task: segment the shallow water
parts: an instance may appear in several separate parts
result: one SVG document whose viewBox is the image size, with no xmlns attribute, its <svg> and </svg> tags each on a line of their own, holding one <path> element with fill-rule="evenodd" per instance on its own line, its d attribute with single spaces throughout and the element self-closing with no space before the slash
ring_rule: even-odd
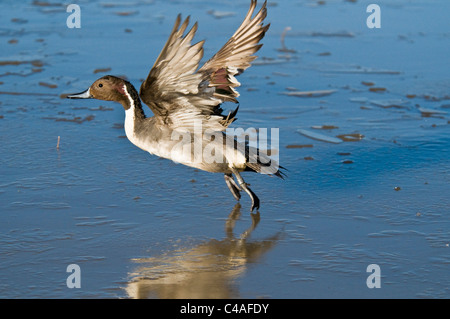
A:
<svg viewBox="0 0 450 319">
<path fill-rule="evenodd" d="M 286 180 L 248 174 L 244 176 L 263 202 L 259 214 L 249 214 L 250 201 L 246 195 L 237 206 L 220 175 L 202 172 L 148 155 L 124 139 L 122 107 L 113 103 L 93 100 L 65 100 L 60 94 L 82 91 L 103 74 L 125 75 L 138 88 L 166 40 L 178 12 L 200 22 L 196 40 L 206 39 L 205 58 L 212 56 L 236 29 L 248 8 L 249 1 L 81 1 L 81 29 L 68 29 L 66 7 L 52 1 L 2 1 L 0 5 L 1 26 L 0 85 L 0 298 L 177 298 L 449 298 L 450 234 L 449 230 L 450 110 L 448 55 L 450 47 L 450 25 L 447 17 L 450 7 L 449 1 L 380 1 L 382 29 L 368 29 L 366 23 L 368 1 L 270 1 L 268 21 L 272 24 L 254 66 L 240 76 L 240 109 L 235 127 L 280 128 L 279 157 L 289 176 Z M 68 289 L 66 267 L 75 263 L 81 268 L 81 288 Z M 381 270 L 381 288 L 368 289 L 366 282 L 369 264 L 378 264 Z"/>
</svg>

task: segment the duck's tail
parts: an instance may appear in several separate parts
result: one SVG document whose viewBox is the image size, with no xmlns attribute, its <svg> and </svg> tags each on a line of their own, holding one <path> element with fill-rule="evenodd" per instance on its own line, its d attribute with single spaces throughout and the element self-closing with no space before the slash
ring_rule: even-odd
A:
<svg viewBox="0 0 450 319">
<path fill-rule="evenodd" d="M 279 164 L 276 160 L 272 158 L 264 152 L 258 149 L 246 146 L 246 159 L 247 161 L 245 171 L 251 171 L 263 174 L 276 176 L 284 180 L 287 176 L 285 172 L 287 169 Z"/>
</svg>

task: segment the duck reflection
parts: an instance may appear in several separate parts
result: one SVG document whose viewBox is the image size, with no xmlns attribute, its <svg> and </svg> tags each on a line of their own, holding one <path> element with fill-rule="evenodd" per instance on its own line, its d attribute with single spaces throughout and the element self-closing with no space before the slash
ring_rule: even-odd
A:
<svg viewBox="0 0 450 319">
<path fill-rule="evenodd" d="M 231 212 L 225 224 L 226 238 L 220 241 L 213 239 L 192 248 L 186 248 L 169 253 L 163 256 L 137 259 L 136 262 L 144 264 L 131 274 L 132 279 L 126 288 L 127 293 L 130 298 L 152 298 L 171 299 L 184 298 L 188 299 L 197 298 L 239 298 L 239 292 L 237 288 L 236 279 L 246 271 L 248 263 L 256 262 L 274 246 L 279 239 L 280 234 L 258 241 L 248 241 L 249 236 L 257 226 L 260 220 L 259 212 L 251 215 L 252 222 L 249 228 L 237 237 L 234 234 L 234 227 L 241 214 L 239 202 Z"/>
</svg>

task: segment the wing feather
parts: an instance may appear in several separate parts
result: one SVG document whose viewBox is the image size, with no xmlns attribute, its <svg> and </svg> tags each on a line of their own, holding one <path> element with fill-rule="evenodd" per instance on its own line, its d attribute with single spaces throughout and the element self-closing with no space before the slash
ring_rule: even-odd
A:
<svg viewBox="0 0 450 319">
<path fill-rule="evenodd" d="M 178 15 L 171 33 L 167 41 L 145 81 L 141 84 L 140 93 L 141 100 L 150 107 L 156 117 L 167 125 L 177 129 L 184 128 L 189 129 L 194 127 L 196 121 L 202 121 L 203 129 L 212 129 L 218 131 L 222 131 L 235 120 L 237 109 L 227 115 L 222 115 L 221 103 L 228 101 L 236 102 L 239 95 L 235 88 L 241 86 L 235 77 L 249 67 L 256 57 L 254 54 L 263 46 L 259 43 L 270 26 L 262 24 L 267 15 L 266 0 L 258 13 L 253 17 L 254 12 L 257 4 L 257 0 L 252 0 L 249 10 L 243 22 L 233 35 L 217 53 L 199 69 L 199 64 L 204 52 L 203 48 L 204 40 L 192 45 L 191 44 L 198 27 L 197 23 L 187 32 L 190 16 L 181 23 L 181 15 Z"/>
</svg>

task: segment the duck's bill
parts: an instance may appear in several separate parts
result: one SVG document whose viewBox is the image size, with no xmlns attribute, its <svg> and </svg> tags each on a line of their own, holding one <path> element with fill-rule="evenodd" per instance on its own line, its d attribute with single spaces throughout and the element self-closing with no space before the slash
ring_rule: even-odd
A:
<svg viewBox="0 0 450 319">
<path fill-rule="evenodd" d="M 87 89 L 87 90 L 80 93 L 74 94 L 70 94 L 66 96 L 66 98 L 73 99 L 87 99 L 92 98 L 92 96 L 90 92 L 90 89 Z"/>
</svg>

